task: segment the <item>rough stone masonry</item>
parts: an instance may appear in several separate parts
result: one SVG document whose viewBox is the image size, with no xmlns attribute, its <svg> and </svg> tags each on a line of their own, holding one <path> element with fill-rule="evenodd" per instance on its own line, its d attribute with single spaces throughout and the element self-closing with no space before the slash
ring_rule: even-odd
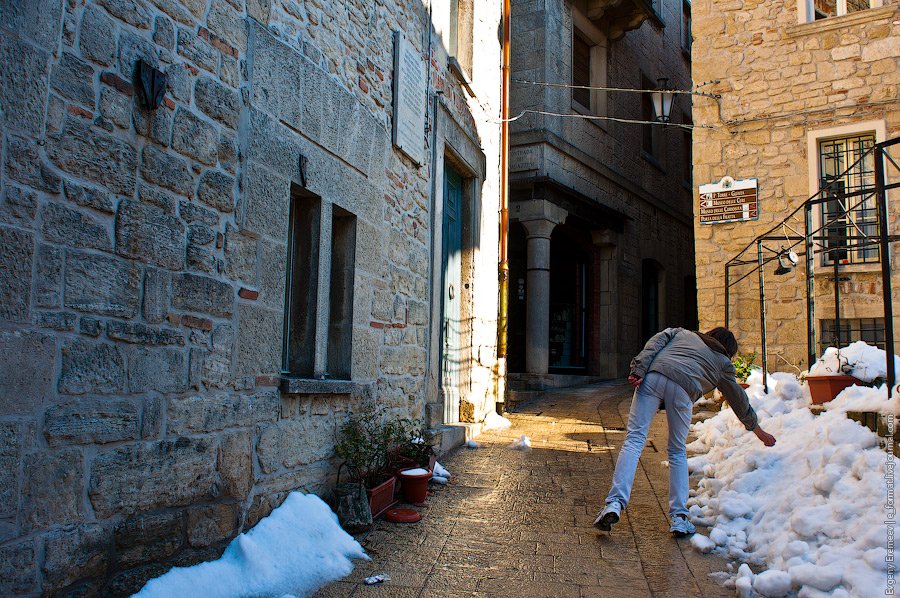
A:
<svg viewBox="0 0 900 598">
<path fill-rule="evenodd" d="M 293 489 L 325 493 L 334 474 L 334 431 L 354 406 L 375 401 L 434 426 L 441 423 L 432 289 L 435 227 L 433 175 L 445 152 L 477 166 L 486 207 L 478 220 L 482 242 L 471 294 L 472 318 L 485 324 L 466 339 L 473 358 L 466 365 L 471 399 L 482 413 L 495 391 L 496 250 L 497 124 L 486 124 L 499 104 L 499 50 L 496 40 L 473 76 L 474 99 L 447 70 L 447 55 L 420 1 L 162 0 L 1 0 L 0 5 L 0 488 L 0 595 L 126 595 L 174 565 L 187 565 L 217 557 L 230 539 L 270 512 Z M 319 305 L 328 305 L 330 216 L 339 211 L 355 216 L 356 236 L 352 314 L 352 379 L 348 382 L 310 381 L 283 393 L 280 389 L 290 199 L 302 184 L 322 205 Z M 428 103 L 427 163 L 419 166 L 392 148 L 390 135 L 392 35 L 402 29 L 429 65 L 429 91 L 442 90 L 441 100 Z M 140 59 L 167 74 L 164 103 L 152 111 L 138 101 L 133 74 Z M 474 19 L 475 40 L 496 39 L 500 8 L 492 1 Z"/>
</svg>

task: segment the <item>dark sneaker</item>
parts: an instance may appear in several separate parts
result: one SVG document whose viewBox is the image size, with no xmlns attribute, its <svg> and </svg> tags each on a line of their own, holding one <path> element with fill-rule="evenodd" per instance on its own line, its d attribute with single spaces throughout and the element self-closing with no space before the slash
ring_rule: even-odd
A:
<svg viewBox="0 0 900 598">
<path fill-rule="evenodd" d="M 609 532 L 613 524 L 617 523 L 620 519 L 621 505 L 618 501 L 614 501 L 607 504 L 603 510 L 598 515 L 593 525 L 599 530 Z"/>
<path fill-rule="evenodd" d="M 673 515 L 670 530 L 676 537 L 681 537 L 694 534 L 696 530 L 693 524 L 688 519 L 684 514 Z"/>
</svg>

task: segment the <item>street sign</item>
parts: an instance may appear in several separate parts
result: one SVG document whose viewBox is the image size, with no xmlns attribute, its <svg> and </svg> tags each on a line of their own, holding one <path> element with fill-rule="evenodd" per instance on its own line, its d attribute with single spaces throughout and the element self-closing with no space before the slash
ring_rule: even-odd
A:
<svg viewBox="0 0 900 598">
<path fill-rule="evenodd" d="M 700 185 L 699 204 L 700 224 L 706 224 L 753 220 L 759 219 L 758 194 L 758 181 L 754 178 L 738 180 L 726 176 L 717 183 Z"/>
</svg>

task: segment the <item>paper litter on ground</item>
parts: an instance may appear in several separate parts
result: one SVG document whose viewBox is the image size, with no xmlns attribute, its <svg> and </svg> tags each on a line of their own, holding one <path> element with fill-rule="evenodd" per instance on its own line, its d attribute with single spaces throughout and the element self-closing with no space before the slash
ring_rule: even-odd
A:
<svg viewBox="0 0 900 598">
<path fill-rule="evenodd" d="M 494 411 L 490 411 L 486 416 L 483 423 L 482 428 L 483 431 L 489 431 L 494 430 L 501 431 L 510 428 L 512 424 L 510 420 L 498 414 Z"/>
<path fill-rule="evenodd" d="M 369 559 L 360 544 L 339 526 L 337 517 L 318 496 L 292 492 L 281 505 L 249 531 L 238 536 L 228 546 L 220 559 L 188 567 L 175 567 L 163 575 L 150 581 L 135 596 L 139 598 L 170 598 L 174 596 L 202 596 L 209 598 L 252 596 L 309 596 L 323 586 L 352 572 L 354 566 L 351 559 Z"/>
<path fill-rule="evenodd" d="M 746 431 L 729 408 L 692 427 L 698 439 L 690 444 L 689 470 L 700 478 L 696 494 L 688 502 L 692 523 L 710 527 L 708 538 L 694 538 L 691 543 L 701 552 L 709 548 L 743 563 L 731 581 L 740 596 L 796 596 L 803 598 L 825 595 L 864 597 L 885 595 L 888 563 L 886 517 L 887 483 L 893 472 L 894 457 L 879 447 L 879 438 L 867 428 L 847 418 L 845 412 L 866 405 L 866 411 L 897 412 L 896 398 L 888 403 L 886 390 L 850 386 L 817 417 L 810 411 L 808 391 L 792 374 L 774 373 L 769 376 L 769 394 L 764 394 L 760 376 L 751 376 L 748 393 L 762 427 L 777 438 L 777 445 L 768 449 L 751 433 Z"/>
</svg>

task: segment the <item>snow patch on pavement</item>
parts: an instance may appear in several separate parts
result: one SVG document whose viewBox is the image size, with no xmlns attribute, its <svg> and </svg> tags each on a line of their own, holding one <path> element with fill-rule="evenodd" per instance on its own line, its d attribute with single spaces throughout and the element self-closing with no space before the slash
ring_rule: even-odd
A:
<svg viewBox="0 0 900 598">
<path fill-rule="evenodd" d="M 281 505 L 249 531 L 238 536 L 230 543 L 220 559 L 188 567 L 175 567 L 165 574 L 148 582 L 135 598 L 170 598 L 174 596 L 202 596 L 209 598 L 253 596 L 308 596 L 323 586 L 352 572 L 354 566 L 351 559 L 368 559 L 361 545 L 339 526 L 337 517 L 318 496 L 292 492 Z"/>
</svg>

